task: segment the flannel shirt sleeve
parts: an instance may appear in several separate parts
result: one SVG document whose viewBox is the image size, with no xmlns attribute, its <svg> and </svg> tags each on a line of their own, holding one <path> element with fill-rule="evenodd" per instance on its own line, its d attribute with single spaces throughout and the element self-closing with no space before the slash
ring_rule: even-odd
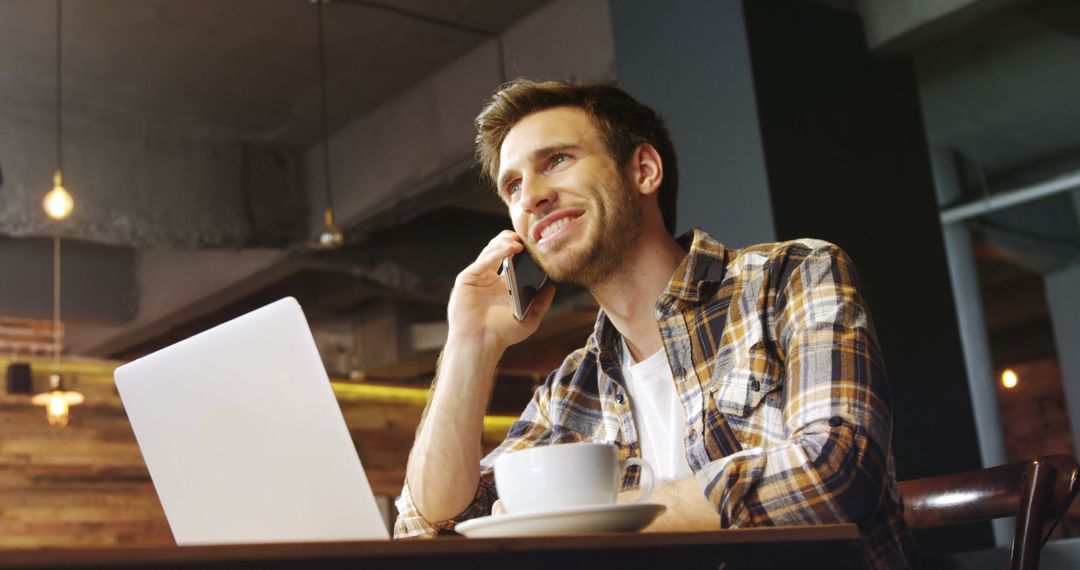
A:
<svg viewBox="0 0 1080 570">
<path fill-rule="evenodd" d="M 545 383 L 535 391 L 526 409 L 515 423 L 511 425 L 506 438 L 498 447 L 482 459 L 479 483 L 473 500 L 460 514 L 448 520 L 433 522 L 426 520 L 412 501 L 407 477 L 400 496 L 396 498 L 395 505 L 399 513 L 394 525 L 394 538 L 429 538 L 452 532 L 457 523 L 490 514 L 492 505 L 498 497 L 494 479 L 493 464 L 498 457 L 506 452 L 540 445 L 547 441 L 551 432 L 551 426 L 548 416 L 550 385 L 557 373 L 553 372 Z"/>
<path fill-rule="evenodd" d="M 887 490 L 887 459 L 891 436 L 890 401 L 882 359 L 867 309 L 861 299 L 854 267 L 842 249 L 820 241 L 801 261 L 787 260 L 795 265 L 779 283 L 770 327 L 785 368 L 783 375 L 783 443 L 772 447 L 745 449 L 709 463 L 695 474 L 706 496 L 716 505 L 724 527 L 813 524 L 851 522 L 861 525 L 871 522 Z"/>
</svg>

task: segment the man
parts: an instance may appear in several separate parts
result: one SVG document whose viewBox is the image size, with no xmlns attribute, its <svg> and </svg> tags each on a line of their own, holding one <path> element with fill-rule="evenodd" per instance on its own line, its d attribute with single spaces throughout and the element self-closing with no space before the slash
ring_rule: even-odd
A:
<svg viewBox="0 0 1080 570">
<path fill-rule="evenodd" d="M 908 567 L 914 553 L 892 467 L 890 402 L 881 356 L 850 260 L 834 245 L 812 239 L 729 250 L 700 230 L 673 239 L 677 172 L 673 146 L 660 116 L 615 87 L 516 80 L 494 94 L 477 119 L 477 158 L 507 205 L 514 229 L 497 235 L 457 278 L 448 307 L 449 333 L 431 398 L 410 457 L 405 487 L 397 502 L 396 536 L 430 536 L 498 508 L 491 466 L 499 454 L 531 446 L 576 441 L 616 443 L 623 457 L 642 455 L 654 463 L 666 480 L 658 484 L 650 500 L 669 507 L 651 529 L 856 522 L 876 568 Z M 498 360 L 508 347 L 531 336 L 553 300 L 553 287 L 541 289 L 525 322 L 514 320 L 498 269 L 501 259 L 527 250 L 554 280 L 579 283 L 590 291 L 601 307 L 592 337 L 545 380 L 501 446 L 481 461 L 481 427 Z M 636 487 L 636 472 L 623 486 Z"/>
</svg>

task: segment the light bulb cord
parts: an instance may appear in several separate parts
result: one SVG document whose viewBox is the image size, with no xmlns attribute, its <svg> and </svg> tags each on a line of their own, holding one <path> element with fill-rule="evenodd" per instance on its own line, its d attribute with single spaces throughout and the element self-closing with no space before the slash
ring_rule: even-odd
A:
<svg viewBox="0 0 1080 570">
<path fill-rule="evenodd" d="M 59 235 L 54 235 L 54 253 L 53 306 L 53 357 L 54 367 L 59 364 L 61 345 L 60 312 L 61 292 L 61 269 L 60 256 L 61 252 Z"/>
<path fill-rule="evenodd" d="M 320 102 L 321 128 L 323 152 L 323 165 L 327 207 L 333 209 L 333 202 L 330 175 L 330 159 L 328 133 L 328 112 L 326 66 L 323 12 L 323 0 L 316 1 L 317 9 L 317 25 L 318 55 L 320 86 Z"/>
<path fill-rule="evenodd" d="M 57 16 L 56 21 L 56 102 L 57 107 L 56 112 L 57 120 L 56 124 L 57 132 L 57 170 L 61 172 L 63 163 L 62 144 L 62 37 L 62 0 L 56 0 L 56 7 Z"/>
</svg>

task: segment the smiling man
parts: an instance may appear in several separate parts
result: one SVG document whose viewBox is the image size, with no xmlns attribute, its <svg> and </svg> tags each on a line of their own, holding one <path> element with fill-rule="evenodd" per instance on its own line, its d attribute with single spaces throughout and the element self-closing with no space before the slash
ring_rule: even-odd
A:
<svg viewBox="0 0 1080 570">
<path fill-rule="evenodd" d="M 477 118 L 477 158 L 508 208 L 514 230 L 499 233 L 457 277 L 448 308 L 449 332 L 430 402 L 411 453 L 395 536 L 434 536 L 465 520 L 499 511 L 491 464 L 505 451 L 581 440 L 617 444 L 622 456 L 644 456 L 662 480 L 649 500 L 669 507 L 651 530 L 853 522 L 859 525 L 875 568 L 908 568 L 914 553 L 892 467 L 889 391 L 880 352 L 850 259 L 833 244 L 808 239 L 729 250 L 698 228 L 679 239 L 673 237 L 678 180 L 674 150 L 661 117 L 616 87 L 516 80 L 494 94 Z M 499 448 L 481 460 L 481 427 L 498 361 L 508 347 L 532 335 L 553 300 L 553 286 L 541 290 L 524 322 L 514 320 L 498 269 L 501 259 L 528 251 L 554 280 L 584 285 L 601 305 L 593 334 L 547 378 Z M 637 474 L 627 476 L 620 500 L 632 499 Z"/>
</svg>

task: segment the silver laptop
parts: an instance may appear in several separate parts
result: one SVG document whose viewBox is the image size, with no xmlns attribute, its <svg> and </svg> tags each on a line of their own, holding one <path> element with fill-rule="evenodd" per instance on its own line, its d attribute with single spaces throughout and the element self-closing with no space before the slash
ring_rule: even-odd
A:
<svg viewBox="0 0 1080 570">
<path fill-rule="evenodd" d="M 388 539 L 388 532 L 369 485 L 300 306 L 290 296 L 116 369 L 115 382 L 176 541 L 179 545 Z"/>
</svg>

